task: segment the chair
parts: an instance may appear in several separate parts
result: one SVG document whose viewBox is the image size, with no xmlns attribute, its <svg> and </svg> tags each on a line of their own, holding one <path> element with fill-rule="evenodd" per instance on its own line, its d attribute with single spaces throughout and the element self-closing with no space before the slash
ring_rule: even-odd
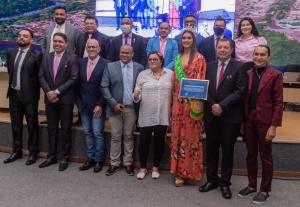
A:
<svg viewBox="0 0 300 207">
<path fill-rule="evenodd" d="M 300 65 L 296 64 L 290 64 L 286 66 L 286 72 L 300 72 Z"/>
</svg>

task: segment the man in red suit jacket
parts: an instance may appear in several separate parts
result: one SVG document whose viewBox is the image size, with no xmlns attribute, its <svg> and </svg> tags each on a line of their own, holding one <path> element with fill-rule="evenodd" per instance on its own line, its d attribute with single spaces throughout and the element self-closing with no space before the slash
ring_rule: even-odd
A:
<svg viewBox="0 0 300 207">
<path fill-rule="evenodd" d="M 279 71 L 271 68 L 266 64 L 270 58 L 270 50 L 268 46 L 264 45 L 261 45 L 255 48 L 253 60 L 254 59 L 255 66 L 252 70 L 248 71 L 248 85 L 245 98 L 245 115 L 244 132 L 246 144 L 248 152 L 247 156 L 248 182 L 248 186 L 239 192 L 238 196 L 245 197 L 257 191 L 257 173 L 258 169 L 257 164 L 257 155 L 259 151 L 262 162 L 262 179 L 259 193 L 253 198 L 253 202 L 257 204 L 264 203 L 269 197 L 268 191 L 271 191 L 271 185 L 273 174 L 273 166 L 272 149 L 271 147 L 272 141 L 276 135 L 276 127 L 281 126 L 283 109 L 283 84 L 282 73 Z"/>
</svg>

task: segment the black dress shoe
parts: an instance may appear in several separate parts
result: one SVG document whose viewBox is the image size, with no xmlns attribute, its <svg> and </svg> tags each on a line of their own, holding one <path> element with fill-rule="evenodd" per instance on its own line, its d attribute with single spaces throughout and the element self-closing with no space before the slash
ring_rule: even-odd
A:
<svg viewBox="0 0 300 207">
<path fill-rule="evenodd" d="M 124 166 L 124 169 L 129 176 L 133 176 L 134 174 L 133 166 L 131 165 L 127 165 L 129 166 Z"/>
<path fill-rule="evenodd" d="M 102 162 L 96 162 L 95 166 L 94 167 L 94 173 L 98 173 L 98 172 L 102 171 Z"/>
<path fill-rule="evenodd" d="M 44 120 L 38 123 L 41 124 L 47 124 L 47 119 Z"/>
<path fill-rule="evenodd" d="M 82 124 L 81 119 L 78 119 L 78 120 L 72 123 L 72 127 L 75 127 L 82 126 Z"/>
<path fill-rule="evenodd" d="M 38 154 L 31 154 L 26 162 L 26 165 L 30 165 L 34 164 L 37 160 L 38 158 Z"/>
<path fill-rule="evenodd" d="M 222 196 L 226 199 L 231 199 L 232 198 L 232 194 L 230 189 L 229 186 L 223 186 L 222 188 L 221 186 Z"/>
<path fill-rule="evenodd" d="M 66 161 L 61 161 L 59 167 L 59 171 L 63 171 L 67 169 L 68 167 L 68 162 Z"/>
<path fill-rule="evenodd" d="M 87 170 L 94 166 L 95 165 L 95 161 L 93 159 L 89 159 L 85 162 L 86 163 L 78 168 L 82 171 Z"/>
<path fill-rule="evenodd" d="M 200 192 L 207 192 L 213 189 L 214 189 L 218 188 L 218 184 L 216 183 L 207 182 L 206 184 L 202 185 L 199 189 Z"/>
<path fill-rule="evenodd" d="M 44 168 L 56 163 L 57 163 L 57 158 L 56 157 L 54 158 L 45 160 L 44 162 L 39 165 L 39 168 Z"/>
<path fill-rule="evenodd" d="M 15 161 L 15 160 L 23 158 L 22 150 L 18 150 L 20 151 L 14 152 L 12 153 L 9 158 L 6 159 L 2 162 L 6 163 L 10 163 Z"/>
</svg>

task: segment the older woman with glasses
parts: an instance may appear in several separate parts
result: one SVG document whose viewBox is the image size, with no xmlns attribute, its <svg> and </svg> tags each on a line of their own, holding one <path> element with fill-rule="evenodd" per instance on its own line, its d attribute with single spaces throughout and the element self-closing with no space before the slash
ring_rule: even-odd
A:
<svg viewBox="0 0 300 207">
<path fill-rule="evenodd" d="M 150 68 L 140 73 L 137 79 L 135 90 L 133 94 L 133 99 L 136 103 L 140 101 L 139 121 L 140 129 L 139 157 L 140 159 L 140 171 L 137 175 L 137 178 L 141 180 L 144 179 L 147 172 L 147 159 L 149 152 L 149 148 L 152 137 L 152 132 L 154 132 L 154 158 L 152 172 L 152 178 L 155 179 L 161 177 L 158 171 L 160 162 L 164 152 L 165 142 L 164 142 L 168 127 L 170 123 L 171 102 L 173 87 L 173 71 L 163 68 L 164 62 L 163 55 L 159 52 L 153 51 L 148 54 L 148 64 Z"/>
</svg>

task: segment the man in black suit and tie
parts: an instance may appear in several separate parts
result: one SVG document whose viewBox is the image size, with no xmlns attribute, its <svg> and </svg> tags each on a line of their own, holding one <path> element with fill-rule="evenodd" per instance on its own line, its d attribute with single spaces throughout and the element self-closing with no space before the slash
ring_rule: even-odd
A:
<svg viewBox="0 0 300 207">
<path fill-rule="evenodd" d="M 4 160 L 4 163 L 9 163 L 14 161 L 23 157 L 22 149 L 23 145 L 22 136 L 23 120 L 24 114 L 27 122 L 28 134 L 29 132 L 28 143 L 29 157 L 25 165 L 30 165 L 36 162 L 39 153 L 38 146 L 39 142 L 38 109 L 38 103 L 40 95 L 40 85 L 38 81 L 38 74 L 42 58 L 42 53 L 35 50 L 30 47 L 33 41 L 33 33 L 28 29 L 22 29 L 19 33 L 17 41 L 19 47 L 17 48 L 8 50 L 7 55 L 7 65 L 9 77 L 9 81 L 7 94 L 7 98 L 9 98 L 9 105 L 13 138 L 13 152 L 10 157 Z"/>
<path fill-rule="evenodd" d="M 231 57 L 234 58 L 235 58 L 235 51 L 234 49 L 235 45 L 234 41 L 224 35 L 224 31 L 226 30 L 226 20 L 222 18 L 217 18 L 214 23 L 214 28 L 213 26 L 214 31 L 214 35 L 207 37 L 201 40 L 199 52 L 200 53 L 204 56 L 207 63 L 218 59 L 216 51 L 216 47 L 218 44 L 219 40 L 223 38 L 227 38 L 230 40 L 234 47 L 233 48 L 233 52 L 231 53 Z"/>
<path fill-rule="evenodd" d="M 77 41 L 77 45 L 75 54 L 77 54 L 78 58 L 81 58 L 89 56 L 88 55 L 86 48 L 87 41 L 90 39 L 94 39 L 98 41 L 99 43 L 99 47 L 102 49 L 98 52 L 100 56 L 106 59 L 110 59 L 109 58 L 110 40 L 108 36 L 98 31 L 97 29 L 99 25 L 98 20 L 95 16 L 90 16 L 90 15 L 85 17 L 84 21 L 85 27 L 85 33 L 81 33 L 78 38 Z"/>
<path fill-rule="evenodd" d="M 110 47 L 110 54 L 109 59 L 112 63 L 113 62 L 120 60 L 119 53 L 120 55 L 120 47 L 125 44 L 128 44 L 132 46 L 134 52 L 133 61 L 141 64 L 145 67 L 147 63 L 146 50 L 143 37 L 140 36 L 132 33 L 133 23 L 131 19 L 127 18 L 123 18 L 121 22 L 121 26 L 122 34 L 114 37 L 112 40 Z"/>
<path fill-rule="evenodd" d="M 101 49 L 97 40 L 93 39 L 89 39 L 86 45 L 88 56 L 79 60 L 79 87 L 80 92 L 77 99 L 76 103 L 77 107 L 81 110 L 81 114 L 83 127 L 86 136 L 87 150 L 87 162 L 78 169 L 83 170 L 87 170 L 94 166 L 94 172 L 97 173 L 102 170 L 103 161 L 104 157 L 104 136 L 103 132 L 104 128 L 106 114 L 105 113 L 106 102 L 100 90 L 100 83 L 102 79 L 103 72 L 109 61 L 99 55 Z"/>
<path fill-rule="evenodd" d="M 39 165 L 41 169 L 57 162 L 57 152 L 58 128 L 59 120 L 61 123 L 62 136 L 61 139 L 62 148 L 59 168 L 60 172 L 67 168 L 71 152 L 71 131 L 73 115 L 73 107 L 76 100 L 76 84 L 78 80 L 78 57 L 74 54 L 70 54 L 66 49 L 68 45 L 67 36 L 62 33 L 55 33 L 53 39 L 53 47 L 55 52 L 45 54 L 39 73 L 39 81 L 45 93 L 46 115 L 48 122 L 48 139 L 49 151 L 47 156 L 47 160 Z"/>
<path fill-rule="evenodd" d="M 242 63 L 231 58 L 231 54 L 233 51 L 233 45 L 231 40 L 224 38 L 219 40 L 217 47 L 218 60 L 208 63 L 206 73 L 206 79 L 210 81 L 208 92 L 208 97 L 204 107 L 204 123 L 206 134 L 206 143 L 207 183 L 199 188 L 199 192 L 206 192 L 221 186 L 222 196 L 227 199 L 231 199 L 232 195 L 229 187 L 233 168 L 233 162 L 234 146 L 239 132 L 240 126 L 243 120 L 243 99 L 247 83 L 247 73 L 242 67 Z M 218 177 L 219 149 L 221 145 L 222 153 L 221 177 Z"/>
</svg>

